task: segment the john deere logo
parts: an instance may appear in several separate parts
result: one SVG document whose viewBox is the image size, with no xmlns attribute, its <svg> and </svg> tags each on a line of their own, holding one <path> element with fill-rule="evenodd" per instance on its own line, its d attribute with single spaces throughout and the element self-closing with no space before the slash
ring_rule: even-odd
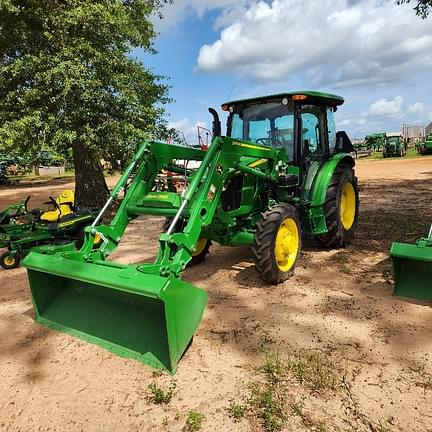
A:
<svg viewBox="0 0 432 432">
<path fill-rule="evenodd" d="M 219 165 L 218 164 L 216 171 L 217 169 L 217 173 L 220 174 L 223 172 L 223 166 Z"/>
</svg>

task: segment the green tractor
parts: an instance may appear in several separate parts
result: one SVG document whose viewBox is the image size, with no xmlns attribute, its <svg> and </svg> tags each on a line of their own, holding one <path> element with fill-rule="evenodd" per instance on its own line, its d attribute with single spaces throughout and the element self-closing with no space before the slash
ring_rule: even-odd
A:
<svg viewBox="0 0 432 432">
<path fill-rule="evenodd" d="M 395 136 L 387 136 L 382 150 L 383 158 L 398 156 L 396 157 L 402 157 L 406 155 L 406 145 L 404 141 L 402 136 L 398 136 L 394 135 Z"/>
<path fill-rule="evenodd" d="M 286 93 L 224 103 L 221 108 L 228 114 L 226 136 L 222 136 L 218 113 L 213 109 L 208 109 L 213 117 L 213 138 L 207 151 L 198 148 L 177 146 L 158 142 L 144 142 L 112 191 L 111 196 L 92 225 L 86 229 L 86 240 L 81 250 L 39 250 L 28 254 L 22 265 L 27 268 L 36 320 L 45 326 L 74 335 L 116 353 L 174 373 L 201 320 L 207 299 L 206 291 L 182 280 L 182 273 L 188 265 L 202 261 L 209 252 L 212 240 L 222 245 L 251 247 L 257 272 L 267 284 L 277 284 L 285 281 L 292 275 L 299 260 L 303 233 L 313 236 L 322 247 L 338 248 L 347 245 L 353 237 L 356 226 L 359 206 L 357 180 L 354 173 L 354 160 L 351 155 L 352 145 L 345 132 L 336 132 L 333 114 L 344 101 L 340 96 L 312 91 Z M 166 230 L 159 236 L 159 251 L 154 262 L 128 265 L 113 262 L 107 258 L 117 247 L 129 222 L 140 215 L 156 215 L 167 218 Z M 161 170 L 184 176 L 185 189 L 180 193 L 172 189 L 152 190 Z M 99 225 L 102 216 L 123 190 L 124 196 L 111 223 Z M 177 164 L 178 160 L 195 162 L 185 166 Z M 102 239 L 95 247 L 96 238 Z"/>
<path fill-rule="evenodd" d="M 416 143 L 416 147 L 417 153 L 421 155 L 432 154 L 432 134 L 429 134 L 425 139 L 424 141 L 419 141 Z"/>
</svg>

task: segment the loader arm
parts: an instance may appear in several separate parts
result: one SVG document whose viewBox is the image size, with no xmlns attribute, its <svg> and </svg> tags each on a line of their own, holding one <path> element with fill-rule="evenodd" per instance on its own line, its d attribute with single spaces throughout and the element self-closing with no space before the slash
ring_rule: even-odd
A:
<svg viewBox="0 0 432 432">
<path fill-rule="evenodd" d="M 267 147 L 225 137 L 215 137 L 208 151 L 153 142 L 143 144 L 113 190 L 109 199 L 93 225 L 87 229 L 85 244 L 80 251 L 56 250 L 31 252 L 22 264 L 28 269 L 31 292 L 37 321 L 44 325 L 74 335 L 126 357 L 137 359 L 152 366 L 174 372 L 193 335 L 201 320 L 207 297 L 207 292 L 181 280 L 181 274 L 190 260 L 203 229 L 211 224 L 221 199 L 221 194 L 227 181 L 241 171 L 269 182 L 277 182 L 276 162 L 284 157 L 284 150 Z M 159 251 L 154 264 L 119 264 L 105 259 L 117 246 L 129 222 L 141 214 L 149 214 L 174 217 L 170 226 L 159 238 Z M 181 196 L 173 192 L 156 192 L 151 190 L 158 173 L 172 165 L 176 159 L 202 161 L 198 169 L 186 172 L 188 187 Z M 107 225 L 97 225 L 105 212 L 123 190 L 124 197 L 111 223 Z M 255 168 L 245 161 L 264 159 L 268 162 Z M 181 218 L 187 221 L 183 229 L 177 233 L 176 222 Z M 103 240 L 101 245 L 94 247 L 97 234 Z"/>
</svg>

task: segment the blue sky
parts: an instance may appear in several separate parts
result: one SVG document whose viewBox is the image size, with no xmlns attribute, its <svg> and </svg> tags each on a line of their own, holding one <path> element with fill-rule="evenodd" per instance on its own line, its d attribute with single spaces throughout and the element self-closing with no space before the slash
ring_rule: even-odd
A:
<svg viewBox="0 0 432 432">
<path fill-rule="evenodd" d="M 426 21 L 416 17 L 410 5 L 396 6 L 393 0 L 281 0 L 265 1 L 247 0 L 179 0 L 164 8 L 165 19 L 155 22 L 160 35 L 155 42 L 158 55 L 139 55 L 143 62 L 157 73 L 169 77 L 170 95 L 176 101 L 167 107 L 168 121 L 193 141 L 196 124 L 209 125 L 211 121 L 207 109 L 210 105 L 217 108 L 226 100 L 298 89 L 317 89 L 341 94 L 347 100 L 337 113 L 338 129 L 345 129 L 353 137 L 361 137 L 370 132 L 400 130 L 403 123 L 424 125 L 432 121 L 432 16 Z"/>
</svg>

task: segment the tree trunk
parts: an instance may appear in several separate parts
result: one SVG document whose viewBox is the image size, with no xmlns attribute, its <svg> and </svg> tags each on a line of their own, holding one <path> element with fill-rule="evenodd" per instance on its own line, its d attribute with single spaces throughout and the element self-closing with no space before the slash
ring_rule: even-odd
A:
<svg viewBox="0 0 432 432">
<path fill-rule="evenodd" d="M 75 205 L 82 207 L 102 207 L 108 198 L 109 192 L 100 162 L 93 152 L 80 143 L 73 144 L 73 153 L 75 172 Z"/>
</svg>

